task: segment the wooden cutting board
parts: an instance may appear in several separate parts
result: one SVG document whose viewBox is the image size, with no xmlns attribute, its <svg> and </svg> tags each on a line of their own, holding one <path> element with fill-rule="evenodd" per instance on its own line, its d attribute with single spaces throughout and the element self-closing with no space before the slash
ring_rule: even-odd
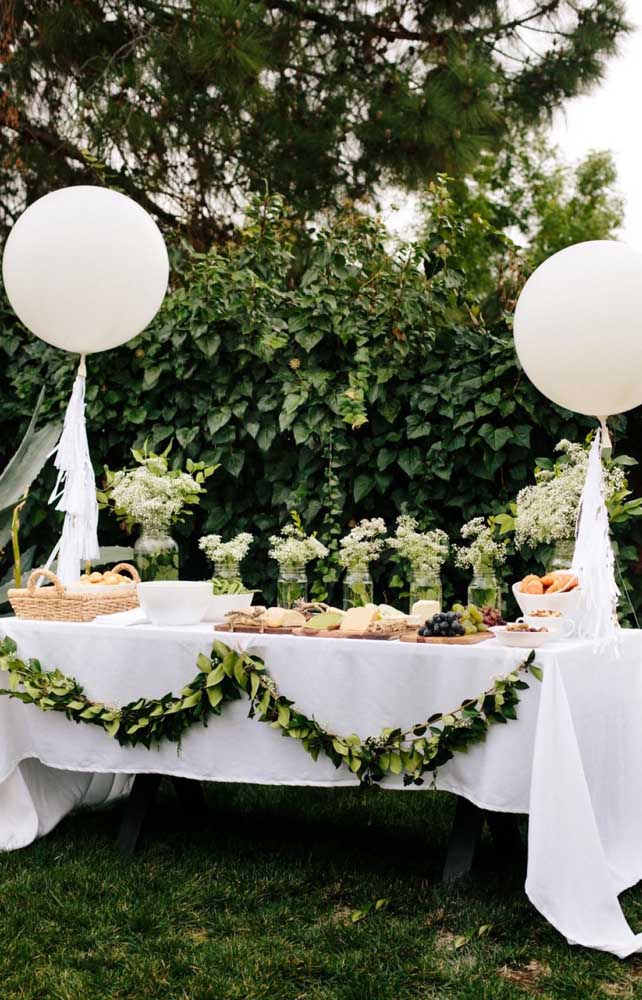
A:
<svg viewBox="0 0 642 1000">
<path fill-rule="evenodd" d="M 469 635 L 449 637 L 427 637 L 421 636 L 416 633 L 408 634 L 409 633 L 402 634 L 400 641 L 429 644 L 451 644 L 470 645 L 494 638 L 494 634 L 490 632 L 482 632 Z"/>
<path fill-rule="evenodd" d="M 298 630 L 293 627 L 265 627 L 245 625 L 239 626 L 235 626 L 232 631 L 230 624 L 214 624 L 214 631 L 226 632 L 231 634 L 240 633 L 247 633 L 283 635 L 290 635 Z"/>
<path fill-rule="evenodd" d="M 342 631 L 338 629 L 329 630 L 323 629 L 295 628 L 292 633 L 298 636 L 308 636 L 328 638 L 360 639 L 381 640 L 398 640 L 403 633 L 382 633 L 362 631 Z"/>
</svg>

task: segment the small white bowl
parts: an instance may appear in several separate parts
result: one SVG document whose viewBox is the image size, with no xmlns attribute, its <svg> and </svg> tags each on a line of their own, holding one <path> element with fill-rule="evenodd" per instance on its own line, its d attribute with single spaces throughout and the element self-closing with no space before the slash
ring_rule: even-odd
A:
<svg viewBox="0 0 642 1000">
<path fill-rule="evenodd" d="M 211 595 L 211 583 L 207 581 L 148 581 L 137 584 L 137 591 L 141 609 L 153 625 L 189 625 L 201 622 L 206 612 Z"/>
<path fill-rule="evenodd" d="M 531 615 L 526 615 L 521 618 L 517 619 L 518 623 L 522 621 L 528 625 L 536 628 L 545 627 L 554 638 L 559 639 L 568 638 L 572 636 L 575 631 L 576 626 L 573 620 L 562 615 L 558 617 L 539 617 Z"/>
<path fill-rule="evenodd" d="M 247 593 L 215 595 L 212 592 L 212 586 L 211 581 L 208 581 L 210 592 L 206 610 L 204 615 L 203 620 L 209 622 L 224 622 L 226 612 L 240 610 L 246 608 L 252 605 L 254 596 L 253 592 Z"/>
<path fill-rule="evenodd" d="M 565 618 L 573 619 L 579 610 L 581 598 L 581 589 L 577 588 L 567 592 L 539 595 L 523 593 L 519 590 L 519 583 L 515 583 L 512 588 L 515 599 L 523 615 L 528 615 L 537 610 L 560 611 Z"/>
<path fill-rule="evenodd" d="M 530 649 L 534 649 L 541 646 L 552 638 L 552 633 L 548 632 L 524 632 L 508 631 L 506 626 L 495 626 L 490 629 L 494 634 L 496 638 L 502 645 L 517 648 Z"/>
</svg>

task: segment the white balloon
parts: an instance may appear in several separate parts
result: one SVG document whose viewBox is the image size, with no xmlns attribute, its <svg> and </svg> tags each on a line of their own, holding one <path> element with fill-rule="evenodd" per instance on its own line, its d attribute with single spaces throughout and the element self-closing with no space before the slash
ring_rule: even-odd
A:
<svg viewBox="0 0 642 1000">
<path fill-rule="evenodd" d="M 518 301 L 514 321 L 514 336 L 517 353 L 525 372 L 538 389 L 555 403 L 583 414 L 602 416 L 620 413 L 642 404 L 642 254 L 618 241 L 587 241 L 567 248 L 555 254 L 538 267 L 525 284 Z"/>
<path fill-rule="evenodd" d="M 39 338 L 59 348 L 78 353 L 94 353 L 118 346 L 140 333 L 154 317 L 162 302 L 167 288 L 169 269 L 167 251 L 160 231 L 150 216 L 131 199 L 110 189 L 91 186 L 75 186 L 50 193 L 32 204 L 18 219 L 7 239 L 3 259 L 3 278 L 9 300 L 18 317 Z"/>
</svg>

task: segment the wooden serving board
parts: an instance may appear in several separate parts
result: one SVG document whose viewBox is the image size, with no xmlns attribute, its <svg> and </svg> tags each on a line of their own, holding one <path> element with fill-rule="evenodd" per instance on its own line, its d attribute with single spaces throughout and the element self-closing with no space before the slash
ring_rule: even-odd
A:
<svg viewBox="0 0 642 1000">
<path fill-rule="evenodd" d="M 494 638 L 493 632 L 483 632 L 469 635 L 449 637 L 442 636 L 436 637 L 427 637 L 421 636 L 416 633 L 409 634 L 407 633 L 402 634 L 400 641 L 428 644 L 453 644 L 470 645 Z"/>
<path fill-rule="evenodd" d="M 237 626 L 232 630 L 229 624 L 223 623 L 214 625 L 214 630 L 233 634 L 238 633 L 268 634 L 279 635 L 290 635 L 298 630 L 293 627 L 265 627 L 245 625 Z"/>
<path fill-rule="evenodd" d="M 349 631 L 337 629 L 330 630 L 326 629 L 311 629 L 302 627 L 293 629 L 293 634 L 300 636 L 308 636 L 328 638 L 366 639 L 383 640 L 398 640 L 403 633 L 384 633 L 361 631 Z"/>
</svg>

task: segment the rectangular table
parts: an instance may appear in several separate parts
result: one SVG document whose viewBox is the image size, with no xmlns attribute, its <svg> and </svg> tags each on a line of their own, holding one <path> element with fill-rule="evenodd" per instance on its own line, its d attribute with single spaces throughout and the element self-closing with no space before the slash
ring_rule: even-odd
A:
<svg viewBox="0 0 642 1000">
<path fill-rule="evenodd" d="M 435 784 L 493 812 L 530 813 L 527 891 L 532 903 L 572 942 L 606 950 L 622 957 L 642 949 L 642 935 L 632 934 L 619 907 L 618 894 L 642 877 L 642 632 L 624 630 L 618 643 L 597 650 L 589 641 L 550 642 L 535 657 L 544 674 L 543 683 L 531 678 L 518 708 L 518 720 L 490 729 L 486 742 L 458 755 L 438 772 Z M 315 762 L 295 740 L 283 739 L 277 731 L 248 718 L 245 700 L 227 704 L 222 715 L 189 730 L 180 746 L 122 748 L 98 728 L 73 724 L 60 714 L 47 713 L 4 697 L 0 699 L 0 849 L 18 848 L 47 832 L 71 808 L 122 793 L 133 774 L 157 773 L 208 781 L 327 786 L 359 784 L 355 776 L 322 757 Z M 219 633 L 220 638 L 261 656 L 279 691 L 338 734 L 378 735 L 383 727 L 409 727 L 435 712 L 455 709 L 464 698 L 476 696 L 523 660 L 524 651 L 502 648 L 493 640 L 474 646 L 429 646 L 388 642 Z M 197 674 L 196 655 L 211 651 L 213 627 L 165 628 L 3 620 L 0 630 L 16 639 L 20 657 L 38 657 L 45 669 L 57 667 L 76 678 L 92 698 L 116 705 L 178 691 Z M 381 787 L 402 790 L 401 777 L 387 776 Z"/>
</svg>

